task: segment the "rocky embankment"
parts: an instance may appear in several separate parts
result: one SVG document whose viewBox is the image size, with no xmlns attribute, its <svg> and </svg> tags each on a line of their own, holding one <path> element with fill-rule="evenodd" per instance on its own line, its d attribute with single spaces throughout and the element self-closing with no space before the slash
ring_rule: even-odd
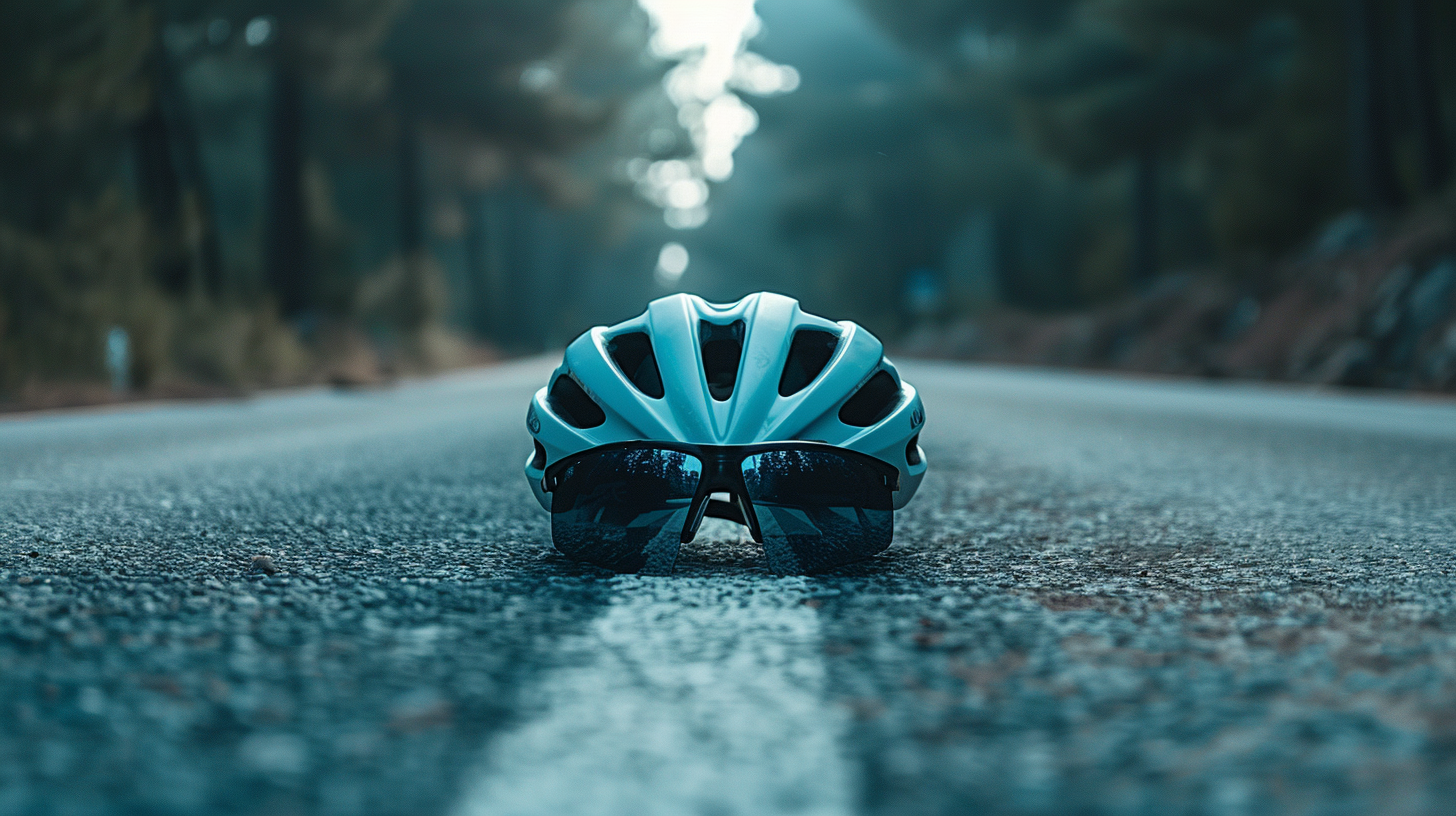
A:
<svg viewBox="0 0 1456 816">
<path fill-rule="evenodd" d="M 1450 207 L 1424 213 L 1378 233 L 1374 224 L 1357 214 L 1334 221 L 1306 251 L 1236 283 L 1216 272 L 1171 274 L 1136 295 L 1089 311 L 1048 316 L 1000 310 L 913 335 L 900 350 L 918 356 L 1185 375 L 1295 381 L 1332 385 L 1456 392 L 1456 220 Z"/>
</svg>

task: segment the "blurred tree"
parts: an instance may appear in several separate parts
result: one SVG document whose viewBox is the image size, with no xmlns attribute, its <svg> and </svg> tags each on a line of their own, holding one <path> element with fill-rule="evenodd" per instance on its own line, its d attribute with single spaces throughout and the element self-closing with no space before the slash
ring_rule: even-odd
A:
<svg viewBox="0 0 1456 816">
<path fill-rule="evenodd" d="M 1135 281 L 1151 277 L 1168 246 L 1159 237 L 1161 224 L 1180 233 L 1175 260 L 1196 259 L 1195 200 L 1203 199 L 1203 229 L 1226 255 L 1280 251 L 1349 204 L 1350 175 L 1329 172 L 1347 153 L 1341 110 L 1347 103 L 1344 80 L 1349 34 L 1342 17 L 1315 0 L 1232 0 L 1215 4 L 1196 0 L 1075 0 L 1024 4 L 986 0 L 860 0 L 876 19 L 940 68 L 953 98 L 976 99 L 982 108 L 999 106 L 1019 123 L 1015 140 L 1074 173 L 1068 183 L 1081 179 L 1101 190 L 1101 177 L 1124 164 L 1130 165 L 1128 266 Z M 1108 245 L 1107 229 L 1123 229 L 1099 211 L 1107 197 L 1099 192 L 1082 198 L 1097 203 L 1086 219 L 1101 225 L 1084 233 L 1089 239 Z M 1100 290 L 1104 272 L 1087 268 L 1080 273 L 1085 286 Z M 962 149 L 1002 151 L 993 141 L 971 137 Z M 1105 263 L 1109 248 L 1090 247 L 1084 262 Z M 997 220 L 1013 228 L 1018 219 L 1009 208 Z"/>
<path fill-rule="evenodd" d="M 442 331 L 445 289 L 430 243 L 434 199 L 464 193 L 477 197 L 515 174 L 533 182 L 531 197 L 550 206 L 581 205 L 593 196 L 582 175 L 607 176 L 599 164 L 573 170 L 578 152 L 612 126 L 615 100 L 661 75 L 642 71 L 645 33 L 634 39 L 600 26 L 636 9 L 631 0 L 61 0 L 55 3 L 0 3 L 0 67 L 9 79 L 0 88 L 0 390 L 31 378 L 98 374 L 100 338 L 113 323 L 125 326 L 136 340 L 139 386 L 169 372 L 228 381 L 272 380 L 303 365 L 281 328 L 247 300 L 260 294 L 301 328 L 332 320 L 356 321 L 366 308 L 404 343 L 418 333 Z M 218 238 L 228 241 L 230 265 L 259 264 L 262 287 L 224 286 Z M 385 241 L 395 260 L 381 265 L 372 228 L 378 212 L 398 226 Z M 350 192 L 343 208 L 335 201 L 334 172 L 346 173 Z M 221 217 L 212 212 L 213 180 L 227 177 Z M 205 128 L 192 115 L 199 91 L 208 96 Z M 585 94 L 571 75 L 572 59 L 591 87 Z M 229 282 L 249 278 L 245 269 L 228 271 Z M 617 59 L 590 63 L 609 50 Z M 253 355 L 241 343 L 267 350 Z"/>
<path fill-rule="evenodd" d="M 191 12 L 203 19 L 237 19 L 248 45 L 266 50 L 273 72 L 268 134 L 268 178 L 265 277 L 283 315 L 295 317 L 319 307 L 323 286 L 319 279 L 319 260 L 309 228 L 305 188 L 308 159 L 309 94 L 348 106 L 369 108 L 380 104 L 389 91 L 389 68 L 377 52 L 399 11 L 402 0 L 221 0 L 193 5 Z"/>
<path fill-rule="evenodd" d="M 1434 54 L 1434 27 L 1438 21 L 1433 14 L 1430 0 L 1399 0 L 1399 10 L 1405 83 L 1412 112 L 1422 160 L 1421 181 L 1426 193 L 1440 192 L 1451 179 L 1452 149 L 1443 115 Z"/>
<path fill-rule="evenodd" d="M 609 118 L 610 106 L 586 104 L 553 82 L 531 88 L 522 71 L 551 55 L 564 42 L 569 14 L 582 5 L 622 5 L 611 0 L 305 0 L 175 0 L 173 15 L 186 20 L 234 19 L 249 44 L 266 55 L 272 75 L 267 133 L 268 169 L 265 269 L 268 287 L 285 315 L 330 314 L 342 317 L 359 305 L 408 335 L 441 316 L 443 284 L 426 242 L 432 167 L 455 162 L 463 188 L 476 190 L 497 184 L 514 168 L 530 176 L 554 203 L 565 203 L 561 160 L 602 131 Z M 344 292 L 349 287 L 330 266 L 339 237 L 324 236 L 308 192 L 310 175 L 322 173 L 331 154 L 370 158 L 388 166 L 393 185 L 378 203 L 394 209 L 396 259 L 383 268 L 362 305 Z"/>
<path fill-rule="evenodd" d="M 126 130 L 148 106 L 150 90 L 144 68 L 154 35 L 151 9 L 123 0 L 72 0 L 60 3 L 0 3 L 0 70 L 7 79 L 0 86 L 0 146 L 5 195 L 0 200 L 4 217 L 26 229 L 46 230 L 62 222 L 74 197 L 93 197 L 116 179 Z"/>
<path fill-rule="evenodd" d="M 1346 0 L 1349 64 L 1351 154 L 1357 187 L 1367 207 L 1377 211 L 1390 211 L 1399 208 L 1403 201 L 1394 163 L 1394 137 L 1386 83 L 1387 61 L 1375 0 Z"/>
<path fill-rule="evenodd" d="M 128 131 L 147 107 L 150 90 L 143 70 L 153 34 L 151 10 L 120 0 L 77 0 L 61 3 L 0 3 L 0 70 L 7 79 L 0 86 L 0 392 L 40 374 L 61 375 L 77 371 L 101 372 L 101 339 L 107 324 L 139 316 L 135 305 L 149 298 L 153 236 L 143 218 L 123 200 L 118 183 Z"/>
<path fill-rule="evenodd" d="M 962 52 L 979 36 L 1005 34 L 1020 36 L 1037 34 L 1060 28 L 1081 0 L 1025 0 L 1018 2 L 997 0 L 860 0 L 862 4 L 881 25 L 918 50 L 950 57 Z"/>
<path fill-rule="evenodd" d="M 1112 0 L 1100 4 L 1097 13 L 1049 38 L 1022 62 L 1020 83 L 1024 120 L 1035 143 L 1050 155 L 1078 170 L 1098 170 L 1130 158 L 1133 163 L 1133 281 L 1148 281 L 1159 269 L 1160 170 L 1166 161 L 1188 161 L 1187 151 L 1204 136 L 1245 126 L 1257 115 L 1274 85 L 1284 77 L 1295 46 L 1297 23 L 1286 15 L 1268 13 L 1253 3 L 1226 3 L 1216 13 L 1191 0 Z"/>
<path fill-rule="evenodd" d="M 200 145 L 191 105 L 181 83 L 176 57 L 171 53 L 162 16 L 153 14 L 153 44 L 148 54 L 144 74 L 150 84 L 149 105 L 132 132 L 136 184 L 140 200 L 163 237 L 155 273 L 160 284 L 172 294 L 181 294 L 194 287 L 213 294 L 221 292 L 221 253 L 208 181 L 201 161 Z"/>
<path fill-rule="evenodd" d="M 431 203 L 461 211 L 467 293 L 475 293 L 474 319 L 500 342 L 536 342 L 543 334 L 542 317 L 522 299 L 554 298 L 557 311 L 565 310 L 570 284 L 541 292 L 542 282 L 510 280 L 506 266 L 530 268 L 531 256 L 571 248 L 531 246 L 531 241 L 547 241 L 547 231 L 528 229 L 539 201 L 559 210 L 601 206 L 601 187 L 592 180 L 608 177 L 619 156 L 610 151 L 584 151 L 620 126 L 620 115 L 630 100 L 646 91 L 658 93 L 662 68 L 645 68 L 646 20 L 631 0 L 417 0 L 401 16 L 384 49 L 395 75 L 394 106 L 400 147 L 398 166 L 401 230 L 406 259 L 423 250 L 422 224 Z M 420 145 L 429 146 L 429 161 L 420 160 Z"/>
<path fill-rule="evenodd" d="M 394 97 L 397 104 L 411 115 L 442 125 L 455 125 L 517 152 L 561 153 L 578 145 L 600 120 L 581 116 L 570 101 L 548 91 L 562 91 L 554 71 L 548 64 L 535 65 L 533 75 L 523 76 L 527 68 L 551 55 L 561 45 L 566 33 L 566 15 L 576 0 L 416 0 L 403 14 L 384 48 L 394 75 Z"/>
<path fill-rule="evenodd" d="M 1046 171 L 1028 151 L 1017 129 L 1015 69 L 1025 48 L 1064 26 L 1079 4 L 1078 0 L 1036 0 L 1020 3 L 990 0 L 859 0 L 872 17 L 912 50 L 931 59 L 939 74 L 928 93 L 938 100 L 928 113 L 906 118 L 906 127 L 925 126 L 936 149 L 910 155 L 919 159 L 899 171 L 903 177 L 919 176 L 936 193 L 913 211 L 925 226 L 938 225 L 926 235 L 936 246 L 921 250 L 921 264 L 940 265 L 938 254 L 970 211 L 991 213 L 997 293 L 1003 301 L 1025 307 L 1069 306 L 1083 295 L 1073 275 L 1070 244 L 1081 230 L 1066 205 L 1082 193 Z M 1036 241 L 1029 230 L 1050 229 Z"/>
<path fill-rule="evenodd" d="M 776 128 L 792 175 L 792 191 L 781 218 L 785 238 L 804 252 L 806 266 L 818 270 L 816 300 L 827 310 L 842 313 L 887 332 L 904 324 L 906 274 L 919 267 L 945 272 L 947 246 L 976 212 L 991 213 L 995 245 L 991 250 L 1000 298 L 1017 306 L 1066 306 L 1079 296 L 1078 285 L 1065 274 L 1070 267 L 1069 240 L 1079 232 L 1075 216 L 1057 206 L 1078 195 L 1040 165 L 1018 142 L 1010 111 L 984 83 L 961 86 L 917 85 L 894 92 L 868 87 L 841 94 L 802 94 L 760 103 L 766 121 Z M 1046 229 L 1038 242 L 1031 232 L 1037 227 Z"/>
<path fill-rule="evenodd" d="M 423 280 L 439 274 L 427 261 L 424 228 L 428 197 L 421 137 L 423 127 L 448 134 L 459 151 L 493 151 L 506 162 L 529 153 L 568 149 L 578 143 L 568 134 L 578 125 L 551 94 L 533 94 L 521 82 L 526 65 L 549 54 L 563 38 L 563 17 L 570 0 L 531 2 L 524 0 L 418 0 L 408 8 L 384 48 L 394 75 L 391 112 L 395 121 L 397 197 L 401 262 L 401 292 L 391 305 L 401 326 L 422 326 L 441 305 L 428 303 L 423 295 L 443 284 Z M 500 173 L 490 173 L 494 178 L 474 178 L 475 186 L 500 183 Z"/>
</svg>

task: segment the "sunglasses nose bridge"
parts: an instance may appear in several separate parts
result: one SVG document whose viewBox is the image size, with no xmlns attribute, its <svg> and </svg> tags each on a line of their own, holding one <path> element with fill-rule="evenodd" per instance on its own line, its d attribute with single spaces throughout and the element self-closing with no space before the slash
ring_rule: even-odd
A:
<svg viewBox="0 0 1456 816">
<path fill-rule="evenodd" d="M 720 448 L 705 448 L 702 452 L 702 459 L 706 468 L 716 473 L 725 471 L 736 466 L 741 456 L 733 451 Z"/>
<path fill-rule="evenodd" d="M 761 540 L 756 517 L 746 490 L 742 470 L 743 455 L 735 451 L 704 449 L 699 456 L 703 468 L 700 485 L 691 506 L 681 537 L 682 543 L 688 543 L 695 537 L 703 519 L 707 515 L 712 493 L 727 493 L 730 503 L 735 505 L 755 540 Z"/>
</svg>

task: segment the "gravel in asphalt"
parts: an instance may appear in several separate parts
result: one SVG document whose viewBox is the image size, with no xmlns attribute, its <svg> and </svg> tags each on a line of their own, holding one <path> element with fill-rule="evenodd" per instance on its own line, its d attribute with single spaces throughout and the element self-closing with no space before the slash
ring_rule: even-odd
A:
<svg viewBox="0 0 1456 816">
<path fill-rule="evenodd" d="M 292 393 L 247 401 L 0 419 L 0 813 L 487 814 L 1447 813 L 1456 799 L 1456 560 L 1456 407 L 1445 403 L 943 365 L 904 365 L 927 401 L 930 474 L 886 555 L 823 577 L 775 578 L 755 548 L 724 522 L 685 548 L 672 577 L 619 577 L 561 558 L 521 476 L 526 396 L 544 382 L 551 363 L 539 360 L 381 391 Z"/>
</svg>

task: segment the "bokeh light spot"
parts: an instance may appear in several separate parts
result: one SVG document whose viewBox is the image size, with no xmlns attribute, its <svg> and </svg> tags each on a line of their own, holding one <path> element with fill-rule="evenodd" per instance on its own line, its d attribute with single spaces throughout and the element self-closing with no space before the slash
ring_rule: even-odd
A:
<svg viewBox="0 0 1456 816">
<path fill-rule="evenodd" d="M 273 34 L 274 23 L 270 17 L 260 16 L 249 21 L 244 30 L 244 40 L 248 46 L 257 47 L 264 45 L 270 40 Z"/>
<path fill-rule="evenodd" d="M 679 242 L 668 242 L 661 248 L 655 272 L 655 277 L 659 283 L 668 286 L 673 285 L 681 279 L 687 270 L 690 260 L 688 250 Z"/>
</svg>

